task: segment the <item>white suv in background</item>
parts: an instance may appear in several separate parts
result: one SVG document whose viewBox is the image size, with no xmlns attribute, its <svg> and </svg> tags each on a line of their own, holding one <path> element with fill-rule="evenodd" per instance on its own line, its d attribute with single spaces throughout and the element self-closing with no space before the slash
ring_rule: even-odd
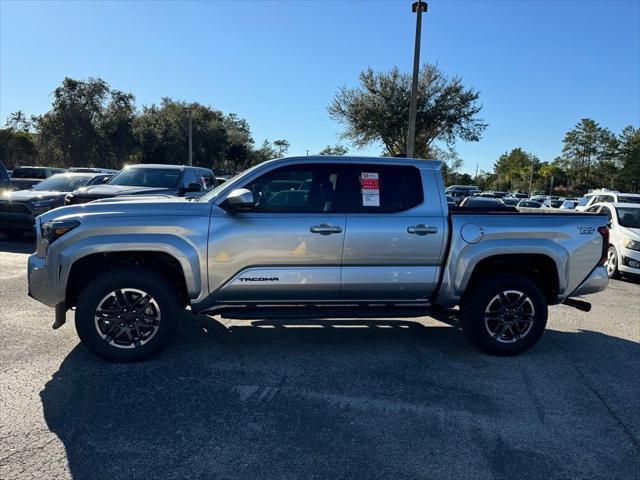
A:
<svg viewBox="0 0 640 480">
<path fill-rule="evenodd" d="M 640 204 L 634 203 L 599 203 L 588 207 L 587 212 L 606 214 L 609 218 L 610 238 L 610 244 L 607 257 L 607 274 L 611 279 L 619 273 L 635 275 L 640 275 Z"/>
<path fill-rule="evenodd" d="M 625 203 L 640 204 L 640 194 L 630 193 L 623 193 L 605 189 L 594 191 L 587 194 L 580 198 L 575 208 L 576 211 L 586 211 L 593 205 L 597 203 L 603 203 L 607 202 L 612 203 Z"/>
</svg>

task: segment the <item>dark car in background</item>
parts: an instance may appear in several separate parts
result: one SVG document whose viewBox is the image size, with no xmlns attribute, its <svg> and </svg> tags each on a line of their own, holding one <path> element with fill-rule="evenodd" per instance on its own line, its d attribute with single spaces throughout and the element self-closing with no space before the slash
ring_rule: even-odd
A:
<svg viewBox="0 0 640 480">
<path fill-rule="evenodd" d="M 7 170 L 2 162 L 0 162 L 0 195 L 6 192 L 13 190 L 14 188 Z"/>
<path fill-rule="evenodd" d="M 89 173 L 61 173 L 49 177 L 28 190 L 11 191 L 0 197 L 0 232 L 11 238 L 17 238 L 33 230 L 35 217 L 45 212 L 64 205 L 65 195 L 80 187 L 102 183 L 113 175 Z"/>
<path fill-rule="evenodd" d="M 206 168 L 181 165 L 147 164 L 140 164 L 126 167 L 113 177 L 107 185 L 88 186 L 80 188 L 67 195 L 65 202 L 68 205 L 85 203 L 95 200 L 120 196 L 139 195 L 163 195 L 191 197 L 197 197 L 215 187 L 217 182 L 212 170 Z"/>
<path fill-rule="evenodd" d="M 27 166 L 20 166 L 22 167 L 17 167 L 12 171 L 11 180 L 15 190 L 25 190 L 30 188 L 48 178 L 58 173 L 63 173 L 67 169 L 49 167 Z"/>
<path fill-rule="evenodd" d="M 521 199 L 516 206 L 518 207 L 535 208 L 541 208 L 541 203 L 537 201 L 528 199 Z"/>
<path fill-rule="evenodd" d="M 473 185 L 452 185 L 446 189 L 446 194 L 452 196 L 454 199 L 456 204 L 459 204 L 463 200 L 469 196 L 479 191 L 478 187 Z"/>
</svg>

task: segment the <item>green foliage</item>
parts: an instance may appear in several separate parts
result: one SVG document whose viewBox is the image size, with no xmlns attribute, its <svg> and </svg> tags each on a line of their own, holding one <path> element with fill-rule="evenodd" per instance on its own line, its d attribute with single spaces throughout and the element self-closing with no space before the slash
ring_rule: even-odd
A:
<svg viewBox="0 0 640 480">
<path fill-rule="evenodd" d="M 611 131 L 602 127 L 592 119 L 584 118 L 572 129 L 566 133 L 563 141 L 562 164 L 568 174 L 568 187 L 577 190 L 584 190 L 595 187 L 612 187 L 616 168 L 614 160 L 617 149 L 617 139 Z"/>
<path fill-rule="evenodd" d="M 4 164 L 7 169 L 12 169 L 19 165 L 34 164 L 36 156 L 36 147 L 33 134 L 27 131 L 19 130 L 12 127 L 0 129 L 0 161 Z"/>
<path fill-rule="evenodd" d="M 354 88 L 343 87 L 336 94 L 328 109 L 331 118 L 346 125 L 343 137 L 353 142 L 356 147 L 364 147 L 376 141 L 382 142 L 385 148 L 385 154 L 391 156 L 403 154 L 406 150 L 407 132 L 411 86 L 411 76 L 394 67 L 389 72 L 375 72 L 371 69 L 362 72 L 359 77 L 360 85 Z M 482 107 L 478 102 L 479 92 L 471 88 L 466 88 L 459 77 L 448 78 L 435 65 L 427 64 L 422 67 L 419 79 L 416 124 L 415 157 L 427 159 L 429 147 L 436 139 L 452 146 L 458 138 L 467 141 L 478 141 L 487 124 L 477 117 Z"/>
<path fill-rule="evenodd" d="M 135 109 L 133 95 L 110 89 L 109 85 L 103 80 L 90 78 L 86 81 L 79 81 L 66 77 L 62 83 L 53 93 L 52 109 L 43 115 L 34 118 L 34 125 L 38 135 L 38 149 L 41 163 L 67 167 L 80 165 L 89 166 L 118 167 L 122 161 L 122 156 L 131 152 L 134 147 L 131 125 Z"/>
<path fill-rule="evenodd" d="M 232 113 L 228 114 L 198 103 L 188 103 L 164 97 L 158 106 L 154 104 L 137 109 L 133 94 L 113 89 L 103 80 L 91 78 L 85 81 L 66 78 L 54 92 L 51 110 L 40 116 L 28 118 L 21 110 L 11 114 L 7 121 L 7 128 L 0 130 L 0 156 L 9 169 L 18 164 L 35 163 L 64 167 L 77 166 L 94 166 L 119 168 L 128 163 L 140 163 L 185 164 L 188 156 L 188 113 L 192 114 L 193 164 L 213 168 L 220 172 L 234 173 L 260 161 L 283 156 L 289 148 L 289 142 L 281 138 L 273 143 L 266 141 L 256 150 L 248 122 Z"/>
<path fill-rule="evenodd" d="M 622 190 L 629 192 L 640 192 L 640 129 L 630 126 L 626 126 L 619 137 L 618 163 L 620 171 L 617 177 L 617 186 Z"/>
<path fill-rule="evenodd" d="M 510 151 L 505 153 L 500 156 L 494 166 L 495 177 L 492 181 L 492 188 L 504 191 L 519 191 L 528 192 L 532 168 L 535 174 L 539 167 L 540 162 L 537 157 L 531 153 L 526 152 L 520 148 L 515 148 Z"/>
<path fill-rule="evenodd" d="M 348 153 L 348 149 L 346 146 L 339 144 L 332 145 L 328 145 L 319 152 L 319 155 L 324 155 L 343 156 Z"/>
</svg>

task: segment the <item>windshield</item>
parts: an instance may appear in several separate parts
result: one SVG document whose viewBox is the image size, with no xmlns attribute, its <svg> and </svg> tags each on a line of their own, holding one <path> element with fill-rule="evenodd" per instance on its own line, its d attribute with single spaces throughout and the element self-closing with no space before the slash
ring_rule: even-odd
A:
<svg viewBox="0 0 640 480">
<path fill-rule="evenodd" d="M 53 191 L 70 192 L 86 184 L 93 176 L 87 175 L 76 175 L 56 174 L 34 186 L 31 190 L 40 191 Z"/>
<path fill-rule="evenodd" d="M 618 196 L 617 201 L 619 203 L 629 203 L 640 204 L 640 195 L 638 196 Z"/>
<path fill-rule="evenodd" d="M 579 199 L 577 205 L 580 206 L 586 206 L 591 197 L 592 196 L 583 196 L 583 197 Z"/>
<path fill-rule="evenodd" d="M 181 169 L 153 168 L 140 168 L 130 167 L 123 170 L 111 179 L 110 185 L 135 186 L 162 188 L 177 188 L 181 173 Z"/>
<path fill-rule="evenodd" d="M 46 170 L 39 168 L 16 168 L 12 174 L 12 178 L 15 179 L 21 178 L 26 179 L 46 179 Z"/>
<path fill-rule="evenodd" d="M 635 208 L 631 207 L 627 208 L 620 207 L 616 208 L 618 216 L 619 224 L 624 227 L 631 228 L 640 228 L 640 208 Z"/>
</svg>

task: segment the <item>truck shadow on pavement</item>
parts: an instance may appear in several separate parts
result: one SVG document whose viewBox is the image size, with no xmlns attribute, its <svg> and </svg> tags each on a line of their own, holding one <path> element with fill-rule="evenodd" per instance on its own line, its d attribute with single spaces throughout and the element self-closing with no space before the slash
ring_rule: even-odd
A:
<svg viewBox="0 0 640 480">
<path fill-rule="evenodd" d="M 264 321 L 228 328 L 206 316 L 195 316 L 183 322 L 174 343 L 161 357 L 139 364 L 110 364 L 93 357 L 81 345 L 75 346 L 40 393 L 46 422 L 65 446 L 70 472 L 75 479 L 144 478 L 327 478 L 512 478 L 515 470 L 521 478 L 611 477 L 630 478 L 638 467 L 637 446 L 616 417 L 617 408 L 627 411 L 637 423 L 638 413 L 616 403 L 638 398 L 637 373 L 640 350 L 639 344 L 593 332 L 564 333 L 550 330 L 530 353 L 514 358 L 489 357 L 472 348 L 458 330 L 447 326 L 425 327 L 413 321 Z M 605 373 L 617 372 L 614 382 L 627 400 L 615 396 L 601 400 Z M 594 353 L 601 363 L 591 372 Z"/>
</svg>

